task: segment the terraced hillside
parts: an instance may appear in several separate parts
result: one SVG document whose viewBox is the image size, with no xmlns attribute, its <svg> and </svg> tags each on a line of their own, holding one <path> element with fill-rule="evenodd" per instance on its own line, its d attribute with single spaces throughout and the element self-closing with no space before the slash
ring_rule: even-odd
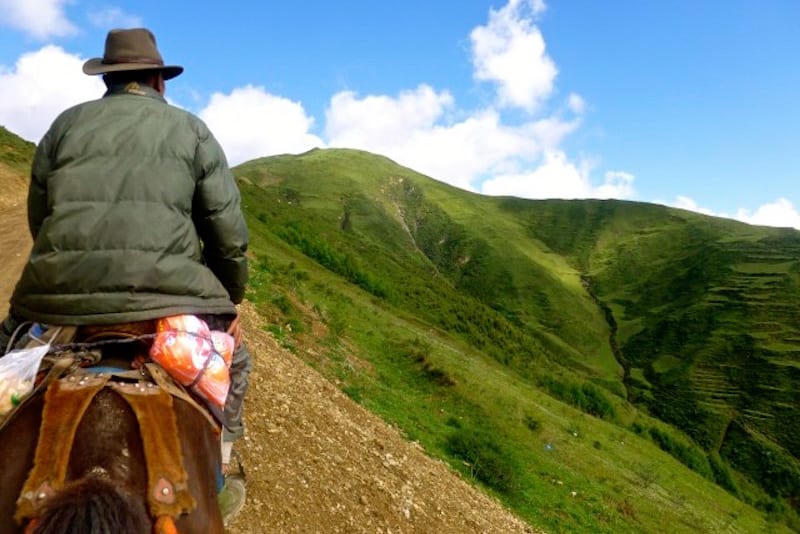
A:
<svg viewBox="0 0 800 534">
<path fill-rule="evenodd" d="M 585 266 L 597 296 L 614 310 L 621 358 L 630 369 L 629 399 L 682 430 L 707 450 L 719 455 L 770 492 L 791 499 L 799 490 L 797 458 L 800 454 L 800 436 L 794 422 L 800 420 L 800 325 L 796 322 L 800 292 L 800 231 L 761 228 L 669 210 L 651 221 L 640 219 L 635 229 L 620 233 L 616 215 L 593 227 L 597 233 L 592 251 L 585 257 Z M 602 211 L 599 203 L 587 209 Z M 614 243 L 613 247 L 603 246 L 604 241 Z"/>
</svg>

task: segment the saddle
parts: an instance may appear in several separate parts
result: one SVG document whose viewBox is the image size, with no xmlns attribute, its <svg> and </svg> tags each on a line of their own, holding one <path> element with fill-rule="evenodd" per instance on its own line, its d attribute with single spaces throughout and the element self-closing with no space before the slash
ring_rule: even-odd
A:
<svg viewBox="0 0 800 534">
<path fill-rule="evenodd" d="M 80 422 L 95 396 L 104 388 L 110 388 L 126 401 L 137 419 L 147 466 L 147 506 L 156 524 L 154 532 L 161 534 L 175 533 L 174 519 L 196 508 L 196 502 L 188 489 L 188 477 L 184 467 L 173 403 L 175 397 L 187 402 L 204 416 L 218 435 L 222 426 L 181 385 L 177 383 L 156 363 L 143 363 L 135 369 L 107 365 L 98 354 L 79 350 L 66 350 L 47 357 L 47 366 L 33 392 L 17 409 L 44 391 L 44 407 L 33 467 L 18 498 L 15 519 L 21 523 L 27 521 L 30 529 L 40 514 L 48 498 L 64 486 L 73 442 Z M 47 332 L 44 341 L 56 346 L 76 341 L 90 345 L 98 341 L 129 340 L 154 331 L 145 322 L 109 327 L 58 327 Z M 129 354 L 135 355 L 140 348 L 134 348 Z"/>
</svg>

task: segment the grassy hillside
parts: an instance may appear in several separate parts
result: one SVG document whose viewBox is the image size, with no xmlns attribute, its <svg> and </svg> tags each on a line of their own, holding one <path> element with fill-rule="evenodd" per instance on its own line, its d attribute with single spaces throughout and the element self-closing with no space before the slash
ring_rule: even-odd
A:
<svg viewBox="0 0 800 534">
<path fill-rule="evenodd" d="M 15 202 L 24 197 L 27 185 L 27 177 L 30 172 L 30 167 L 35 148 L 34 144 L 24 140 L 0 126 L 0 184 L 2 188 L 0 195 L 0 208 Z"/>
<path fill-rule="evenodd" d="M 35 147 L 33 143 L 26 141 L 14 134 L 10 132 L 4 127 L 0 125 L 0 163 L 11 167 L 24 175 L 28 174 Z"/>
<path fill-rule="evenodd" d="M 753 227 L 654 205 L 613 201 L 537 201 L 483 197 L 449 187 L 375 155 L 351 150 L 315 150 L 304 154 L 255 160 L 236 168 L 253 237 L 254 264 L 251 297 L 272 320 L 274 334 L 356 399 L 404 429 L 415 440 L 497 494 L 532 523 L 557 531 L 660 531 L 668 523 L 677 531 L 748 532 L 777 528 L 776 520 L 797 526 L 798 464 L 794 430 L 786 421 L 797 418 L 797 356 L 793 353 L 798 232 Z"/>
</svg>

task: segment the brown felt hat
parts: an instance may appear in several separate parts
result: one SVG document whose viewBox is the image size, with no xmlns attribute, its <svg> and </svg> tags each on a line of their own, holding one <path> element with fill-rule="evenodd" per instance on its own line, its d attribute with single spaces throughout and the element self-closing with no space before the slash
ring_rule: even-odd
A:
<svg viewBox="0 0 800 534">
<path fill-rule="evenodd" d="M 109 31 L 105 43 L 104 57 L 90 59 L 83 64 L 83 73 L 90 75 L 103 74 L 113 72 L 141 70 L 161 70 L 165 81 L 175 77 L 183 72 L 183 66 L 165 66 L 162 58 L 157 48 L 155 37 L 152 32 L 144 28 L 136 28 L 132 29 L 116 29 Z"/>
</svg>

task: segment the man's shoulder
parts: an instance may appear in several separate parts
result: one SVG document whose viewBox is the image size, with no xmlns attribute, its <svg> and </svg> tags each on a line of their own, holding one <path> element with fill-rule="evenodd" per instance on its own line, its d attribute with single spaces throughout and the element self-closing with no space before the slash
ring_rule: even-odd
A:
<svg viewBox="0 0 800 534">
<path fill-rule="evenodd" d="M 94 109 L 102 104 L 102 99 L 96 99 L 77 104 L 70 107 L 61 112 L 56 118 L 53 123 L 54 126 L 72 121 L 77 117 L 89 110 Z"/>
<path fill-rule="evenodd" d="M 200 117 L 189 111 L 168 103 L 163 103 L 164 111 L 162 116 L 165 121 L 182 123 L 193 130 L 195 134 L 202 136 L 208 135 L 208 127 Z"/>
</svg>

